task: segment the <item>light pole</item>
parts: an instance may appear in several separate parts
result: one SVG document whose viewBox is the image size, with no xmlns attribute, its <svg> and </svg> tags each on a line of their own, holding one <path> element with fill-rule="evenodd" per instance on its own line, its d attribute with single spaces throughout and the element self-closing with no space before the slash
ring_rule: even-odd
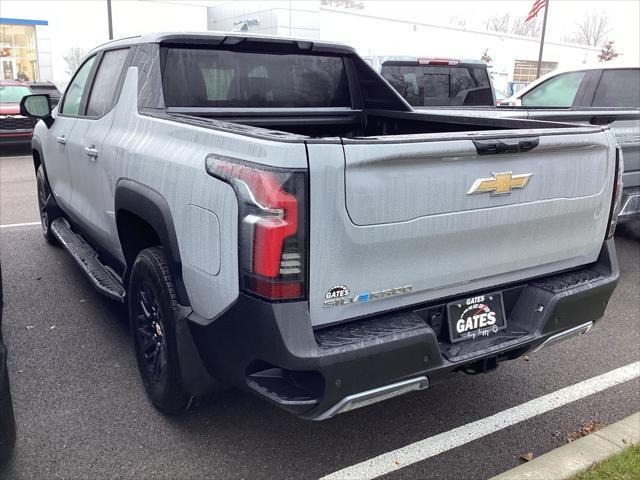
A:
<svg viewBox="0 0 640 480">
<path fill-rule="evenodd" d="M 111 1 L 112 0 L 107 0 L 107 4 L 108 22 L 108 28 L 109 40 L 112 40 L 113 38 L 112 16 Z"/>
</svg>

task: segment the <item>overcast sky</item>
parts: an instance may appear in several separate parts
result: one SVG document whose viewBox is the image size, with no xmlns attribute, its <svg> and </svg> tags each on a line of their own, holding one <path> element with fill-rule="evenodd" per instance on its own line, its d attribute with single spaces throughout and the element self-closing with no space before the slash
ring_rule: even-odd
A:
<svg viewBox="0 0 640 480">
<path fill-rule="evenodd" d="M 497 14 L 509 13 L 514 17 L 526 18 L 535 0 L 364 0 L 365 8 L 362 12 L 386 17 L 412 20 L 423 23 L 450 24 L 452 17 L 465 20 L 467 28 L 483 30 L 486 19 Z M 564 36 L 572 34 L 578 22 L 591 12 L 605 12 L 610 21 L 611 31 L 608 36 L 610 40 L 614 40 L 616 49 L 623 54 L 628 61 L 640 62 L 640 0 L 549 0 L 549 9 L 546 39 L 554 41 L 562 41 Z M 181 3 L 193 5 L 214 5 L 228 2 L 231 0 L 142 0 L 147 1 Z M 541 21 L 544 10 L 539 13 Z M 291 0 L 294 7 L 296 0 Z"/>
<path fill-rule="evenodd" d="M 546 39 L 560 41 L 566 35 L 575 31 L 575 23 L 581 20 L 585 15 L 594 11 L 606 13 L 610 20 L 611 31 L 607 37 L 615 41 L 615 47 L 629 59 L 640 63 L 640 0 L 550 0 Z M 496 14 L 510 13 L 513 17 L 526 17 L 535 0 L 451 0 L 447 1 L 437 0 L 410 1 L 398 0 L 394 1 L 368 0 L 364 11 L 372 14 L 407 19 L 428 23 L 447 24 L 453 16 L 466 20 L 467 29 L 484 29 L 484 23 L 486 19 Z M 541 11 L 539 15 L 541 20 L 545 11 Z"/>
</svg>

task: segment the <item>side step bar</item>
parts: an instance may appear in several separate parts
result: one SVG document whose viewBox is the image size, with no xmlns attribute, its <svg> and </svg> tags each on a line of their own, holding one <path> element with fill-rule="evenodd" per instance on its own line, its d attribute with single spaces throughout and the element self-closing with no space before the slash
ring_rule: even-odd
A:
<svg viewBox="0 0 640 480">
<path fill-rule="evenodd" d="M 72 231 L 69 224 L 66 219 L 59 217 L 52 222 L 50 227 L 52 232 L 60 243 L 71 255 L 79 265 L 94 287 L 103 294 L 112 299 L 120 302 L 124 302 L 125 290 L 121 280 L 104 265 L 98 260 L 98 255 L 88 243 L 79 235 Z"/>
</svg>

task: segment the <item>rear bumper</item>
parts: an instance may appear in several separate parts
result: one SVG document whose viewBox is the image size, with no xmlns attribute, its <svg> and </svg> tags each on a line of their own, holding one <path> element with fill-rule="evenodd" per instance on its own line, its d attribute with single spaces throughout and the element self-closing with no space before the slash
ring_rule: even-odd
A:
<svg viewBox="0 0 640 480">
<path fill-rule="evenodd" d="M 622 205 L 620 213 L 618 217 L 618 223 L 623 223 L 627 221 L 636 220 L 640 219 L 640 187 L 633 187 L 631 188 L 627 188 L 623 190 L 621 205 Z"/>
<path fill-rule="evenodd" d="M 259 395 L 280 407 L 307 419 L 324 419 L 347 410 L 440 382 L 456 371 L 473 373 L 491 370 L 501 361 L 511 359 L 586 330 L 603 315 L 608 301 L 617 283 L 619 274 L 613 241 L 609 239 L 605 244 L 597 262 L 582 269 L 513 285 L 502 286 L 508 328 L 491 337 L 451 344 L 448 339 L 445 305 L 450 299 L 424 304 L 314 331 L 311 326 L 307 302 L 271 304 L 244 295 L 221 316 L 212 321 L 190 316 L 180 342 L 190 354 L 184 356 L 183 371 L 193 377 L 186 382 L 189 387 L 202 388 L 207 375 Z"/>
</svg>

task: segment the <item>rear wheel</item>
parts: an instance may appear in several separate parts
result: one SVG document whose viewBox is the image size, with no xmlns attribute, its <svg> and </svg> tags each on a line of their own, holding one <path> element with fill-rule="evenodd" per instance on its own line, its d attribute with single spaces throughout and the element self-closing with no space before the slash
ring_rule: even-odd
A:
<svg viewBox="0 0 640 480">
<path fill-rule="evenodd" d="M 139 371 L 146 391 L 153 404 L 161 411 L 172 414 L 184 411 L 190 406 L 193 397 L 189 394 L 182 381 L 177 349 L 174 313 L 177 306 L 177 301 L 174 286 L 163 251 L 159 246 L 141 250 L 134 263 L 129 284 L 128 299 L 130 324 Z"/>
<path fill-rule="evenodd" d="M 50 226 L 51 222 L 55 219 L 55 215 L 51 208 L 46 205 L 51 202 L 51 192 L 45 176 L 43 168 L 41 164 L 36 171 L 38 204 L 43 235 L 48 243 L 54 245 L 58 244 L 57 240 L 51 231 Z"/>
</svg>

